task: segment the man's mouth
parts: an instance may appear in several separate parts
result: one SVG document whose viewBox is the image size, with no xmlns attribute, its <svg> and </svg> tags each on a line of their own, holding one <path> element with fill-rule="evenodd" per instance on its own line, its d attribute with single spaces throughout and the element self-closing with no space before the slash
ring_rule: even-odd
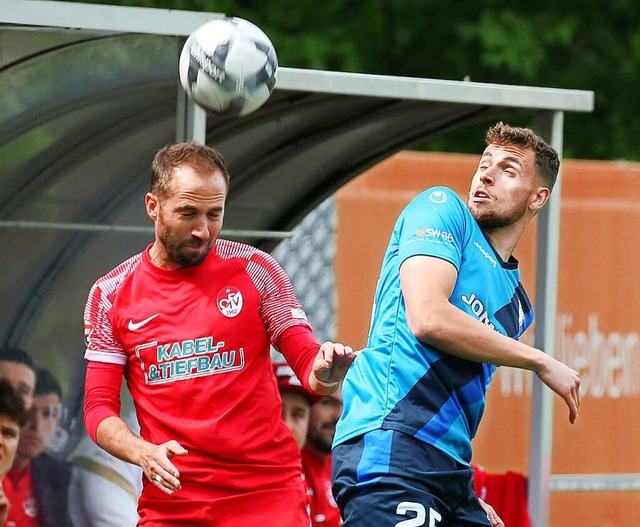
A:
<svg viewBox="0 0 640 527">
<path fill-rule="evenodd" d="M 483 189 L 476 189 L 476 190 L 473 194 L 473 198 L 480 200 L 489 200 L 493 199 L 491 195 Z"/>
</svg>

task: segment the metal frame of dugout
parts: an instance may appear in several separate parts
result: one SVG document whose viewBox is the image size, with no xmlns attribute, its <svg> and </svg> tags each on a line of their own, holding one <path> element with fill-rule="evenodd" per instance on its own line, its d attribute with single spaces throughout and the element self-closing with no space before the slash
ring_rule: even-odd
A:
<svg viewBox="0 0 640 527">
<path fill-rule="evenodd" d="M 589 91 L 569 90 L 397 77 L 295 69 L 280 67 L 274 93 L 285 91 L 315 95 L 337 95 L 348 99 L 365 98 L 372 99 L 383 98 L 441 105 L 444 112 L 451 105 L 500 109 L 507 111 L 531 111 L 538 116 L 541 130 L 558 152 L 562 152 L 564 112 L 591 112 L 594 106 L 594 93 Z M 99 32 L 140 33 L 159 35 L 186 36 L 202 24 L 222 14 L 156 9 L 97 5 L 39 0 L 3 0 L 0 23 L 41 28 L 66 28 L 70 30 L 94 30 Z M 535 345 L 553 354 L 555 338 L 555 317 L 557 300 L 558 252 L 561 176 L 549 204 L 540 214 L 537 252 L 536 301 L 538 316 L 535 328 Z M 535 378 L 533 389 L 528 503 L 533 526 L 544 527 L 548 525 L 549 493 L 552 486 L 559 490 L 563 485 L 552 485 L 551 467 L 553 394 Z M 176 139 L 206 142 L 207 113 L 187 99 L 182 90 L 178 90 Z M 75 224 L 51 224 L 49 228 L 72 229 L 105 229 L 107 225 Z M 263 237 L 285 238 L 290 233 L 273 231 L 262 233 Z M 30 228 L 29 222 L 5 222 L 7 228 Z M 389 155 L 401 145 L 392 145 L 384 154 Z M 640 487 L 639 477 L 630 482 Z M 256 236 L 255 232 L 247 232 L 247 237 Z"/>
</svg>

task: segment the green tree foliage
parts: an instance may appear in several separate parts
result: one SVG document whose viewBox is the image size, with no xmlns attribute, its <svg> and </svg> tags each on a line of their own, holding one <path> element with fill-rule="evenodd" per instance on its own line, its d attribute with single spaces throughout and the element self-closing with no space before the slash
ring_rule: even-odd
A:
<svg viewBox="0 0 640 527">
<path fill-rule="evenodd" d="M 640 11 L 636 0 L 541 0 L 535 3 L 522 0 L 469 0 L 455 3 L 432 0 L 285 0 L 269 2 L 254 0 L 111 0 L 100 3 L 218 12 L 248 19 L 260 26 L 276 45 L 281 66 L 456 80 L 468 79 L 479 82 L 594 90 L 596 96 L 595 112 L 589 114 L 568 113 L 565 118 L 565 153 L 567 157 L 640 160 L 640 100 L 635 85 L 640 77 Z M 476 152 L 483 125 L 420 145 L 426 148 Z M 525 120 L 521 124 L 535 124 Z"/>
</svg>

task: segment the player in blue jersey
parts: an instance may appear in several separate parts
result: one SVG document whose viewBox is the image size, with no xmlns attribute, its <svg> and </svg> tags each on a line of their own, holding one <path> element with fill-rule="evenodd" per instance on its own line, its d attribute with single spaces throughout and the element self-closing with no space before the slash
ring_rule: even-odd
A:
<svg viewBox="0 0 640 527">
<path fill-rule="evenodd" d="M 487 131 L 486 146 L 471 182 L 467 204 L 445 187 L 434 187 L 420 194 L 404 210 L 397 221 L 387 249 L 377 287 L 372 324 L 368 342 L 343 381 L 344 411 L 336 430 L 333 454 L 334 492 L 347 527 L 375 525 L 379 527 L 433 527 L 494 526 L 502 523 L 490 507 L 485 509 L 472 491 L 471 444 L 484 410 L 486 392 L 498 364 L 530 370 L 567 402 L 571 424 L 578 416 L 580 378 L 574 370 L 541 351 L 518 341 L 533 319 L 533 309 L 520 281 L 517 261 L 511 254 L 529 223 L 548 200 L 558 172 L 559 160 L 556 151 L 530 130 L 498 123 Z"/>
</svg>

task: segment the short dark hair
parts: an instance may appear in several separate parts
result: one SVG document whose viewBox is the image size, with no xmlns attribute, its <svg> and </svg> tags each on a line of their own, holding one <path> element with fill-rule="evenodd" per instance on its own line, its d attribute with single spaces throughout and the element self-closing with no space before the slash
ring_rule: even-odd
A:
<svg viewBox="0 0 640 527">
<path fill-rule="evenodd" d="M 558 154 L 554 148 L 538 135 L 530 129 L 511 126 L 502 122 L 498 122 L 493 126 L 489 128 L 486 134 L 486 141 L 487 145 L 491 144 L 504 145 L 515 145 L 532 149 L 535 154 L 536 160 L 537 174 L 548 187 L 552 190 L 556 181 L 560 163 Z"/>
<path fill-rule="evenodd" d="M 62 389 L 60 384 L 54 375 L 48 370 L 44 368 L 37 368 L 36 373 L 36 382 L 33 396 L 51 394 L 57 394 L 62 401 Z"/>
<path fill-rule="evenodd" d="M 5 379 L 0 379 L 0 414 L 8 417 L 14 421 L 21 428 L 26 424 L 29 414 L 25 407 L 23 398 Z"/>
<path fill-rule="evenodd" d="M 8 346 L 0 347 L 0 361 L 13 362 L 26 365 L 30 368 L 35 372 L 37 368 L 33 359 L 27 352 L 22 349 L 15 347 Z"/>
<path fill-rule="evenodd" d="M 171 180 L 176 168 L 182 165 L 188 165 L 198 171 L 207 172 L 221 171 L 228 190 L 229 184 L 229 174 L 224 160 L 221 154 L 210 147 L 194 142 L 169 144 L 157 152 L 152 162 L 151 171 L 150 191 L 162 197 L 169 195 Z"/>
</svg>

